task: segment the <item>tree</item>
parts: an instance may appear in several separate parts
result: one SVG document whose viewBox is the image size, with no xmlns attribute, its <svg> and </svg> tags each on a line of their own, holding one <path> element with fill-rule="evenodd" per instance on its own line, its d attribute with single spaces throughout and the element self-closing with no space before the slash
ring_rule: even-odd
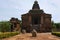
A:
<svg viewBox="0 0 60 40">
<path fill-rule="evenodd" d="M 55 23 L 56 27 L 56 28 L 60 29 L 60 23 Z"/>
<path fill-rule="evenodd" d="M 52 31 L 60 31 L 60 23 L 54 23 L 52 20 Z"/>
<path fill-rule="evenodd" d="M 11 27 L 10 29 L 10 22 L 8 21 L 4 21 L 0 22 L 0 31 L 2 32 L 6 32 L 10 31 Z"/>
<path fill-rule="evenodd" d="M 52 23 L 52 30 L 53 32 L 56 31 L 56 26 L 53 20 Z"/>
</svg>

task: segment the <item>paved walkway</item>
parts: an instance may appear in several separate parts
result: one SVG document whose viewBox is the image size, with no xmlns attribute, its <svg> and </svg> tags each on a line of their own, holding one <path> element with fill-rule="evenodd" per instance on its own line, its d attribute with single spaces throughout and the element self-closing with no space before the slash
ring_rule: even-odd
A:
<svg viewBox="0 0 60 40">
<path fill-rule="evenodd" d="M 37 33 L 37 37 L 30 37 L 32 36 L 31 33 L 27 33 L 25 34 L 21 34 L 8 38 L 2 40 L 60 40 L 60 37 L 59 37 L 52 35 L 50 34 L 52 33 Z"/>
</svg>

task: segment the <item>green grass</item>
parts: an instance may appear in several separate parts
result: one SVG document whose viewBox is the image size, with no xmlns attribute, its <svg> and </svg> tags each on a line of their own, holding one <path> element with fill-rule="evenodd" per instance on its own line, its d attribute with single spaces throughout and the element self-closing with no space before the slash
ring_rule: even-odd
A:
<svg viewBox="0 0 60 40">
<path fill-rule="evenodd" d="M 60 32 L 52 32 L 52 36 L 53 35 L 60 37 Z"/>
<path fill-rule="evenodd" d="M 5 33 L 0 32 L 0 39 L 9 37 L 14 36 L 20 33 L 18 32 L 3 32 Z"/>
</svg>

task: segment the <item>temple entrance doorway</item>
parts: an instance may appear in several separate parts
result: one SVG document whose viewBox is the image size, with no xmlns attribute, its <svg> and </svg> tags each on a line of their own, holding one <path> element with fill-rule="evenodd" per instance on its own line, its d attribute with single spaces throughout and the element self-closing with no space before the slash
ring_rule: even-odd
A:
<svg viewBox="0 0 60 40">
<path fill-rule="evenodd" d="M 40 17 L 35 15 L 36 16 L 32 16 L 32 29 L 35 29 L 38 33 L 40 30 Z"/>
</svg>

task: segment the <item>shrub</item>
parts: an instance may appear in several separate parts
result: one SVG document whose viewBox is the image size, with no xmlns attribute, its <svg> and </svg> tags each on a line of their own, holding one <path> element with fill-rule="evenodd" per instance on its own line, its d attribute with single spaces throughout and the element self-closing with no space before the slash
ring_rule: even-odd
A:
<svg viewBox="0 0 60 40">
<path fill-rule="evenodd" d="M 56 35 L 56 36 L 60 37 L 60 32 L 52 32 L 52 35 Z"/>
<path fill-rule="evenodd" d="M 0 33 L 0 39 L 9 37 L 14 36 L 20 33 L 18 32 L 3 32 L 5 33 Z"/>
</svg>

